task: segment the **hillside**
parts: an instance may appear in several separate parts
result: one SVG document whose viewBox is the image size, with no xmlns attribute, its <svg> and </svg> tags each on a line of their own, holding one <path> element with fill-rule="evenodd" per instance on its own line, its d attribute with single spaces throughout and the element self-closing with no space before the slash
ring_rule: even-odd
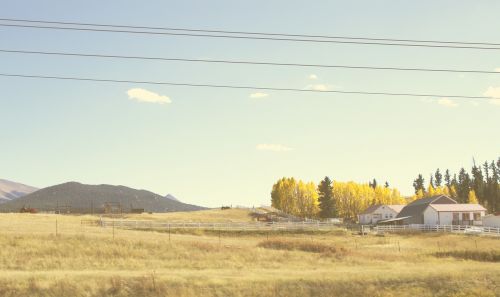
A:
<svg viewBox="0 0 500 297">
<path fill-rule="evenodd" d="M 37 188 L 26 185 L 19 183 L 6 180 L 0 178 L 0 203 L 2 203 L 22 197 L 38 190 Z"/>
<path fill-rule="evenodd" d="M 105 204 L 113 203 L 114 212 L 118 212 L 116 206 L 120 204 L 124 212 L 128 212 L 132 209 L 143 209 L 147 212 L 160 212 L 191 211 L 200 210 L 205 208 L 180 202 L 165 198 L 160 195 L 144 190 L 137 190 L 123 186 L 103 185 L 88 185 L 75 182 L 66 183 L 45 188 L 15 200 L 9 201 L 0 205 L 0 211 L 18 212 L 23 206 L 33 208 L 42 211 L 52 211 L 58 208 L 63 212 L 86 213 L 100 213 L 104 212 Z"/>
</svg>

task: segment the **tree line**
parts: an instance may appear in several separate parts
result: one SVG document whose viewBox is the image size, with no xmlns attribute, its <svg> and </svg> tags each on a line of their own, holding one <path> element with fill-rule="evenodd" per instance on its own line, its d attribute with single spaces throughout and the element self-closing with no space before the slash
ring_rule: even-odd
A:
<svg viewBox="0 0 500 297">
<path fill-rule="evenodd" d="M 486 161 L 481 165 L 473 164 L 470 173 L 462 167 L 459 172 L 452 175 L 447 168 L 443 174 L 439 168 L 430 177 L 427 186 L 421 173 L 419 174 L 413 183 L 415 194 L 412 199 L 416 199 L 433 196 L 439 194 L 444 194 L 448 195 L 460 203 L 478 203 L 486 207 L 489 212 L 495 213 L 500 211 L 500 157 L 498 160 L 490 162 Z"/>
<path fill-rule="evenodd" d="M 332 181 L 328 176 L 321 180 L 317 186 L 312 182 L 306 182 L 290 177 L 284 177 L 276 182 L 272 187 L 271 196 L 272 206 L 287 213 L 304 218 L 336 218 L 340 217 L 345 219 L 356 220 L 358 214 L 364 210 L 369 206 L 375 204 L 404 204 L 405 200 L 397 189 L 390 188 L 387 181 L 384 186 L 379 186 L 376 181 L 365 184 L 353 182 L 344 182 Z"/>
</svg>

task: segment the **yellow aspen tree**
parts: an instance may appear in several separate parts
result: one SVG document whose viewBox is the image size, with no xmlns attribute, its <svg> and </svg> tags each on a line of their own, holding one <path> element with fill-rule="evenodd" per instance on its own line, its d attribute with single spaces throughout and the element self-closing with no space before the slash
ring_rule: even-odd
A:
<svg viewBox="0 0 500 297">
<path fill-rule="evenodd" d="M 469 191 L 468 196 L 468 203 L 471 204 L 478 204 L 478 201 L 474 190 L 470 190 L 472 191 Z"/>
</svg>

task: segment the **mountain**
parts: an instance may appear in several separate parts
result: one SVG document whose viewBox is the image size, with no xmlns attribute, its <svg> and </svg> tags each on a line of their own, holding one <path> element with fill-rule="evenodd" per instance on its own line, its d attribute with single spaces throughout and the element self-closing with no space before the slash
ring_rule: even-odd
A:
<svg viewBox="0 0 500 297">
<path fill-rule="evenodd" d="M 14 200 L 6 202 L 0 205 L 0 211 L 18 212 L 22 207 L 34 208 L 40 211 L 53 211 L 58 209 L 62 212 L 83 213 L 101 213 L 105 212 L 105 208 L 113 209 L 113 212 L 118 212 L 120 207 L 125 212 L 129 212 L 133 209 L 143 209 L 147 212 L 163 212 L 186 211 L 192 211 L 206 209 L 203 207 L 187 204 L 169 199 L 157 194 L 144 190 L 140 190 L 129 188 L 124 186 L 102 185 L 88 185 L 75 182 L 70 182 L 62 184 L 48 187 Z"/>
<path fill-rule="evenodd" d="M 13 200 L 31 193 L 37 191 L 37 188 L 22 184 L 2 179 L 0 179 L 0 204 L 8 201 Z"/>
<path fill-rule="evenodd" d="M 168 194 L 164 197 L 166 198 L 174 201 L 179 201 L 176 197 L 170 194 Z"/>
</svg>

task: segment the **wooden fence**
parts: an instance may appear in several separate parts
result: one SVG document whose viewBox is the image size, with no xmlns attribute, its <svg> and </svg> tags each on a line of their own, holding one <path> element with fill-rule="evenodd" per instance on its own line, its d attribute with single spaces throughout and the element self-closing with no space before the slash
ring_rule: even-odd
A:
<svg viewBox="0 0 500 297">
<path fill-rule="evenodd" d="M 500 228 L 488 227 L 473 226 L 457 225 L 430 225 L 413 224 L 409 225 L 382 225 L 373 227 L 373 231 L 381 233 L 386 232 L 402 232 L 409 231 L 432 232 L 447 232 L 458 233 L 488 235 L 500 236 Z"/>
<path fill-rule="evenodd" d="M 155 229 L 159 230 L 180 229 L 220 230 L 237 231 L 294 231 L 298 230 L 323 231 L 328 231 L 340 228 L 339 224 L 324 222 L 270 222 L 266 223 L 260 222 L 250 222 L 210 223 L 187 223 L 168 222 L 152 221 L 130 220 L 100 220 L 99 225 L 103 227 L 111 227 L 127 229 Z"/>
</svg>

